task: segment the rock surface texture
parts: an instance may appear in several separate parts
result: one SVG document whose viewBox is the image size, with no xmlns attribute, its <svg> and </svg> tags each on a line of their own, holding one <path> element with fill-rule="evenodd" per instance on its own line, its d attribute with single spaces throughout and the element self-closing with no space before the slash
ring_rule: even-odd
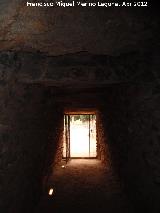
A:
<svg viewBox="0 0 160 213">
<path fill-rule="evenodd" d="M 70 209 L 71 212 L 87 212 L 92 211 L 97 213 L 107 211 L 108 213 L 119 212 L 130 213 L 134 212 L 132 206 L 129 202 L 123 190 L 123 186 L 119 180 L 113 172 L 107 168 L 98 160 L 73 159 L 63 168 L 59 166 L 56 167 L 54 172 L 50 177 L 43 197 L 39 205 L 36 209 L 34 213 L 43 212 L 47 213 L 52 212 L 66 212 L 66 209 Z M 51 187 L 54 191 L 53 196 L 49 197 L 48 192 Z"/>
<path fill-rule="evenodd" d="M 159 52 L 160 48 L 160 33 L 158 11 L 151 5 L 146 8 L 79 8 L 62 8 L 58 7 L 48 8 L 26 7 L 26 0 L 0 0 L 0 7 L 0 212 L 5 213 L 32 213 L 36 205 L 38 204 L 49 176 L 54 173 L 54 167 L 60 162 L 63 145 L 63 116 L 66 108 L 96 108 L 98 117 L 97 126 L 98 143 L 99 149 L 98 158 L 115 171 L 116 176 L 123 185 L 127 197 L 135 208 L 135 212 L 145 212 L 160 213 L 159 201 L 160 193 L 160 74 L 160 57 Z"/>
<path fill-rule="evenodd" d="M 139 7 L 141 8 L 133 7 L 97 8 L 89 8 L 73 7 L 69 8 L 55 7 L 26 7 L 26 0 L 2 0 L 0 3 L 0 50 L 16 50 L 39 51 L 51 55 L 60 55 L 77 52 L 86 51 L 91 53 L 113 55 L 119 55 L 120 53 L 133 51 L 136 49 L 142 50 L 150 48 L 152 45 L 157 43 L 158 36 L 159 26 L 157 22 L 157 15 L 153 11 L 151 5 L 147 8 Z"/>
</svg>

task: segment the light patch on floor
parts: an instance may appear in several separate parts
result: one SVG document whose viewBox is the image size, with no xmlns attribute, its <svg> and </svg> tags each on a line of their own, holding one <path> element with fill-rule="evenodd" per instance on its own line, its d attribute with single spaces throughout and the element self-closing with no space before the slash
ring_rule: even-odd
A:
<svg viewBox="0 0 160 213">
<path fill-rule="evenodd" d="M 117 176 L 97 159 L 71 159 L 69 163 L 65 165 L 65 169 L 61 167 L 61 165 L 54 168 L 54 171 L 50 177 L 48 182 L 48 186 L 54 186 L 56 193 L 53 200 L 48 200 L 44 197 L 37 209 L 36 213 L 41 213 L 60 212 L 62 213 L 68 211 L 73 212 L 78 210 L 82 212 L 89 212 L 93 211 L 98 213 L 105 209 L 105 212 L 110 213 L 133 213 L 133 210 L 123 190 L 123 186 Z M 64 165 L 64 162 L 61 163 Z"/>
</svg>

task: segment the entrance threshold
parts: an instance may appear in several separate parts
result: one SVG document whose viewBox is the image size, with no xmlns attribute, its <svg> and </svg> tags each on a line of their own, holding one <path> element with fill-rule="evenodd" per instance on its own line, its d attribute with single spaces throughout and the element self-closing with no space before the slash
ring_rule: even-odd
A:
<svg viewBox="0 0 160 213">
<path fill-rule="evenodd" d="M 94 114 L 75 114 L 77 115 L 69 114 L 65 114 L 64 117 L 64 130 L 63 151 L 63 156 L 66 160 L 67 161 L 70 159 L 96 159 L 97 157 L 97 150 L 96 129 L 96 115 Z"/>
</svg>

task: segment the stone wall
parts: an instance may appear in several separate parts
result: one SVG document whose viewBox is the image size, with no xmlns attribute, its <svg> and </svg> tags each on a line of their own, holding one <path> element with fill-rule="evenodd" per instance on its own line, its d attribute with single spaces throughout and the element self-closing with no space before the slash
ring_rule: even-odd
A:
<svg viewBox="0 0 160 213">
<path fill-rule="evenodd" d="M 159 161 L 160 157 L 159 152 L 160 149 L 159 144 L 159 133 L 160 131 L 159 126 L 160 100 L 159 83 L 148 83 L 144 84 L 130 84 L 108 87 L 108 94 L 106 91 L 105 100 L 102 112 L 104 115 L 103 121 L 105 124 L 105 129 L 108 135 L 108 144 L 111 154 L 111 158 L 114 168 L 119 174 L 125 184 L 126 190 L 129 194 L 132 201 L 135 205 L 137 211 L 141 210 L 143 212 L 154 212 L 158 213 L 160 210 L 158 201 L 160 194 L 159 182 L 160 170 Z"/>
<path fill-rule="evenodd" d="M 96 114 L 97 118 L 96 122 L 97 132 L 97 157 L 107 168 L 108 169 L 112 169 L 112 164 L 111 160 L 110 151 L 108 145 L 108 140 L 107 131 L 105 131 L 105 125 L 104 127 L 105 119 L 105 115 L 100 112 L 99 112 Z"/>
<path fill-rule="evenodd" d="M 59 112 L 60 108 L 55 105 L 50 90 L 40 87 L 42 86 L 20 84 L 16 82 L 16 79 L 11 78 L 11 80 L 6 82 L 5 81 L 1 84 L 0 101 L 1 99 L 0 112 L 1 110 L 0 119 L 0 144 L 1 148 L 0 153 L 0 177 L 1 181 L 0 194 L 1 199 L 0 204 L 1 211 L 7 213 L 13 213 L 30 212 L 35 204 L 38 200 L 42 190 L 42 182 L 44 181 L 44 177 L 49 173 L 55 157 L 56 143 L 59 136 L 57 132 L 59 117 L 60 113 Z M 57 127 L 55 129 L 55 122 Z"/>
<path fill-rule="evenodd" d="M 159 122 L 160 106 L 160 95 L 159 84 L 150 84 L 146 86 L 144 85 L 128 92 L 130 97 L 132 94 L 136 94 L 135 99 L 131 99 L 129 106 L 128 117 L 128 128 L 130 139 L 130 143 L 128 152 L 127 169 L 131 175 L 130 184 L 132 183 L 133 188 L 135 192 L 135 197 L 142 206 L 141 208 L 143 211 L 158 212 L 160 211 L 159 201 L 160 193 L 160 184 L 159 180 L 160 172 L 160 166 L 159 162 L 160 156 L 159 150 L 160 150 L 159 138 L 160 128 Z"/>
<path fill-rule="evenodd" d="M 126 54 L 122 54 L 119 56 L 115 56 L 99 55 L 83 52 L 58 56 L 49 56 L 42 53 L 5 51 L 0 53 L 0 80 L 8 80 L 12 75 L 18 82 L 32 84 L 37 84 L 38 83 L 44 86 L 52 86 L 63 89 L 63 87 L 78 88 L 83 88 L 105 86 L 109 84 L 117 84 L 131 82 L 148 82 L 155 80 L 157 76 L 157 69 L 154 74 L 152 71 L 152 63 L 153 57 L 149 52 L 143 53 L 138 51 L 134 51 Z M 156 55 L 157 60 L 154 63 L 158 63 L 159 59 Z"/>
</svg>

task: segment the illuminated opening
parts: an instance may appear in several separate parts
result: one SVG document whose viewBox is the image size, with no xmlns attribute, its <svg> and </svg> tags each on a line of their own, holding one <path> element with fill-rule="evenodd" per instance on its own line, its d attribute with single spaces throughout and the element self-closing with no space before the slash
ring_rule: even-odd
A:
<svg viewBox="0 0 160 213">
<path fill-rule="evenodd" d="M 76 115 L 78 114 L 74 115 L 65 115 L 64 118 L 64 133 L 63 154 L 63 158 L 96 158 L 97 154 L 96 130 L 96 115 L 94 114 L 82 114 Z"/>
</svg>

